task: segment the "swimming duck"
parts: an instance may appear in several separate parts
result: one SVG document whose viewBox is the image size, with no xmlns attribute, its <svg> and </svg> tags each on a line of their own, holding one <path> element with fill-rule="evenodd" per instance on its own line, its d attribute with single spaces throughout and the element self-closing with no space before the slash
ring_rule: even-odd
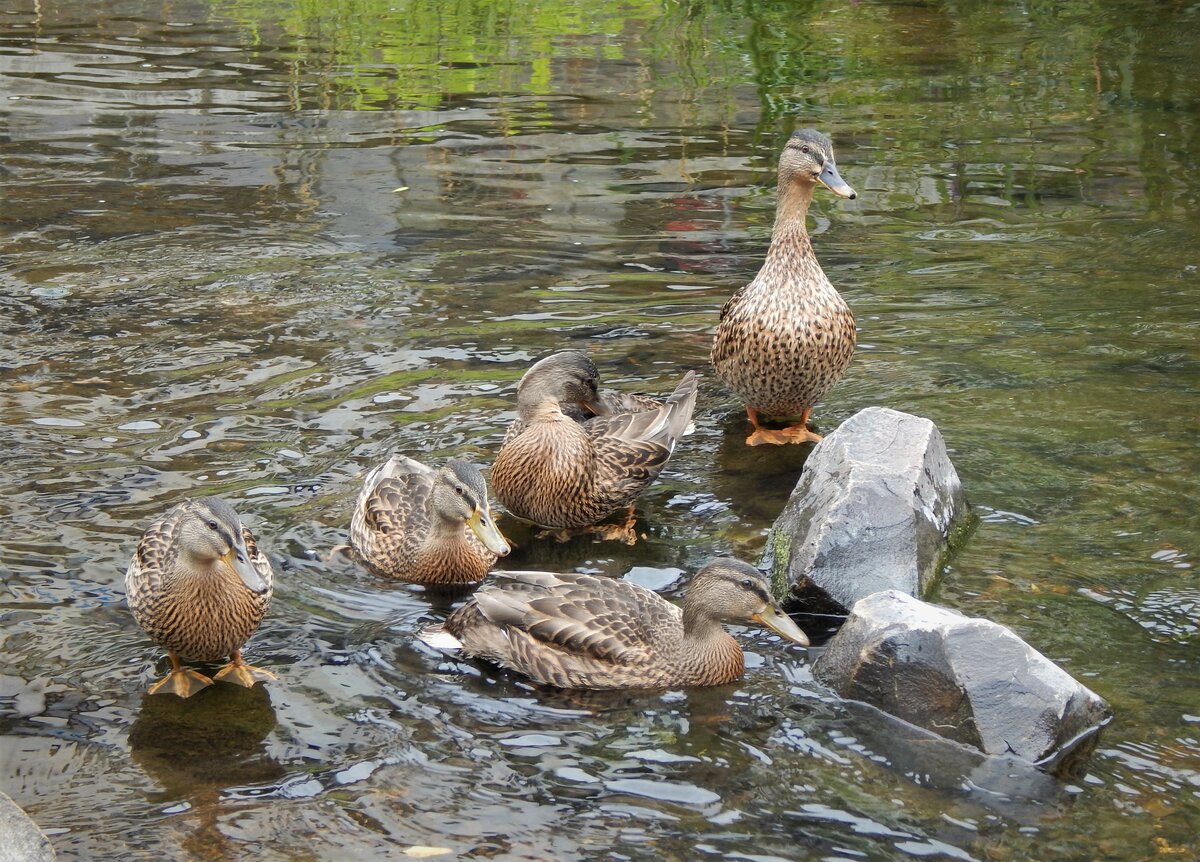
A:
<svg viewBox="0 0 1200 862">
<path fill-rule="evenodd" d="M 396 455 L 369 473 L 355 505 L 350 531 L 350 545 L 369 570 L 380 576 L 422 584 L 460 584 L 480 581 L 499 557 L 507 555 L 511 548 L 497 528 L 491 514 L 485 481 L 477 465 L 461 460 L 451 460 L 436 470 L 408 457 Z"/>
<path fill-rule="evenodd" d="M 795 643 L 808 646 L 807 637 L 771 598 L 764 578 L 757 570 L 736 559 L 720 557 L 695 574 L 681 607 L 636 584 L 600 576 L 538 572 L 499 572 L 443 623 L 422 632 L 422 640 L 441 649 L 459 649 L 516 671 L 543 685 L 573 689 L 670 688 L 726 684 L 743 676 L 744 655 L 736 640 L 723 629 L 722 623 L 759 623 Z"/>
<path fill-rule="evenodd" d="M 257 682 L 276 678 L 271 672 L 247 665 L 240 654 L 245 643 L 264 618 L 272 597 L 273 571 L 269 560 L 260 552 L 253 533 L 242 524 L 232 505 L 219 497 L 209 497 L 181 502 L 152 524 L 141 537 L 126 574 L 127 602 L 135 619 L 145 632 L 167 651 L 173 668 L 167 676 L 150 687 L 149 693 L 169 692 L 185 698 L 222 679 L 251 687 Z M 181 664 L 181 658 L 212 662 L 226 657 L 231 659 L 212 679 Z"/>
<path fill-rule="evenodd" d="M 614 396 L 605 401 L 599 397 L 594 365 L 582 351 L 564 351 L 543 359 L 528 369 L 517 388 L 518 417 L 509 429 L 492 469 L 491 481 L 498 500 L 514 515 L 547 527 L 576 529 L 590 527 L 624 506 L 629 509 L 627 526 L 632 533 L 632 504 L 639 494 L 659 475 L 688 425 L 696 402 L 697 376 L 688 371 L 671 395 L 654 408 L 644 399 L 633 405 L 650 409 L 628 410 Z M 578 410 L 596 414 L 582 421 L 571 416 Z"/>
<path fill-rule="evenodd" d="M 813 407 L 842 376 L 851 359 L 856 343 L 855 319 L 845 301 L 829 281 L 816 258 L 806 226 L 806 217 L 816 183 L 821 183 L 839 197 L 854 199 L 857 193 L 839 176 L 830 139 L 813 129 L 794 132 L 779 159 L 777 213 L 765 261 L 753 280 L 734 294 L 722 309 L 710 357 L 717 376 L 744 402 L 753 430 L 747 441 L 749 445 L 815 442 L 822 438 L 805 427 Z M 764 417 L 781 418 L 800 417 L 796 424 L 777 430 L 762 427 Z"/>
</svg>

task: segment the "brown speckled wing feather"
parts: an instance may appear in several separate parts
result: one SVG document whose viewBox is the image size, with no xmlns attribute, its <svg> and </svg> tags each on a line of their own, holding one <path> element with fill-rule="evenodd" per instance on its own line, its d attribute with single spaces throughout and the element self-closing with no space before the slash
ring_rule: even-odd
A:
<svg viewBox="0 0 1200 862">
<path fill-rule="evenodd" d="M 605 489 L 613 508 L 628 505 L 648 485 L 656 478 L 666 464 L 671 454 L 670 449 L 656 443 L 600 434 L 593 439 L 596 458 L 596 484 Z"/>
<path fill-rule="evenodd" d="M 665 405 L 663 400 L 648 396 L 621 392 L 617 390 L 603 390 L 599 395 L 596 415 L 603 416 L 609 416 L 624 413 L 638 413 L 657 410 Z"/>
<path fill-rule="evenodd" d="M 597 417 L 587 422 L 584 426 L 593 442 L 597 460 L 598 483 L 608 485 L 622 501 L 621 505 L 627 504 L 647 485 L 657 477 L 667 462 L 679 437 L 684 433 L 693 412 L 698 381 L 694 372 L 688 372 L 668 399 L 656 410 Z"/>
<path fill-rule="evenodd" d="M 267 585 L 266 600 L 263 608 L 264 612 L 273 594 L 273 568 L 267 556 L 261 552 L 254 534 L 249 528 L 243 525 L 242 530 L 243 537 L 251 563 L 255 570 Z"/>
<path fill-rule="evenodd" d="M 127 603 L 134 609 L 140 608 L 161 589 L 164 572 L 171 568 L 177 553 L 176 538 L 181 522 L 181 508 L 174 507 L 150 525 L 140 538 L 126 576 Z"/>
<path fill-rule="evenodd" d="M 365 522 L 369 528 L 383 534 L 399 532 L 423 532 L 429 521 L 427 499 L 433 484 L 431 475 L 410 473 L 383 479 L 374 487 L 363 502 Z"/>
<path fill-rule="evenodd" d="M 537 642 L 568 653 L 559 661 L 575 657 L 627 665 L 650 662 L 656 628 L 680 625 L 678 609 L 651 592 L 627 582 L 587 575 L 550 575 L 546 573 L 497 573 L 497 581 L 476 593 L 475 602 L 483 618 L 495 625 L 512 627 L 523 631 Z M 453 631 L 448 620 L 447 629 Z"/>
</svg>

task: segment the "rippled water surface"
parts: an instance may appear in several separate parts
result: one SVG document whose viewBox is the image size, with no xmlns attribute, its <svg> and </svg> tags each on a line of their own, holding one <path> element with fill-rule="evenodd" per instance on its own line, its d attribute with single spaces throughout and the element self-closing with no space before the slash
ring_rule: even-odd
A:
<svg viewBox="0 0 1200 862">
<path fill-rule="evenodd" d="M 4 469 L 0 479 L 0 784 L 47 830 L 61 858 L 387 859 L 425 845 L 468 859 L 1190 859 L 1200 827 L 1200 611 L 1197 419 L 1200 415 L 1200 8 L 1186 3 L 1044 2 L 551 2 L 220 0 L 79 3 L 14 0 L 0 9 L 0 427 Z M 564 346 L 590 350 L 610 384 L 666 391 L 687 368 L 703 369 L 719 305 L 758 268 L 773 217 L 773 163 L 787 133 L 800 124 L 830 131 L 856 202 L 819 194 L 810 221 L 821 260 L 858 315 L 861 346 L 848 375 L 815 415 L 824 432 L 867 404 L 882 404 L 932 417 L 941 429 L 982 523 L 944 575 L 938 601 L 1006 624 L 1109 700 L 1116 714 L 1084 776 L 1066 780 L 910 740 L 877 716 L 830 698 L 812 679 L 808 654 L 756 630 L 737 632 L 749 655 L 746 679 L 718 690 L 583 697 L 540 691 L 483 665 L 450 661 L 412 641 L 450 603 L 376 580 L 337 556 L 361 473 L 393 450 L 434 461 L 458 453 L 489 462 L 513 413 L 514 384 L 533 359 Z M 254 691 L 219 685 L 188 701 L 143 695 L 162 663 L 123 605 L 123 569 L 145 524 L 184 495 L 215 491 L 233 499 L 281 570 L 272 612 L 248 651 L 281 678 Z M 539 542 L 510 522 L 520 548 L 505 564 L 631 575 L 676 596 L 696 566 L 720 552 L 755 560 L 806 452 L 747 450 L 743 416 L 708 376 L 693 434 L 639 506 L 641 543 Z"/>
</svg>

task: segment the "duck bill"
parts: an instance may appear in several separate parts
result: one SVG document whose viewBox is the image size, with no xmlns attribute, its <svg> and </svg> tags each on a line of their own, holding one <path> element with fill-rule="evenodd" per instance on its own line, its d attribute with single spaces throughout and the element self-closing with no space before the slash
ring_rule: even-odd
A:
<svg viewBox="0 0 1200 862">
<path fill-rule="evenodd" d="M 809 640 L 803 631 L 783 612 L 777 607 L 772 605 L 753 615 L 752 619 L 783 637 L 805 647 L 809 646 Z"/>
<path fill-rule="evenodd" d="M 831 160 L 826 162 L 818 177 L 819 181 L 838 197 L 849 199 L 853 199 L 857 196 L 855 190 L 846 183 L 840 175 L 834 162 Z"/>
<path fill-rule="evenodd" d="M 240 579 L 248 589 L 257 594 L 264 594 L 269 586 L 250 562 L 248 553 L 243 544 L 239 543 L 221 558 L 226 567 Z"/>
<path fill-rule="evenodd" d="M 489 551 L 501 557 L 506 556 L 511 550 L 510 546 L 496 526 L 488 511 L 477 507 L 467 522 L 468 526 Z"/>
</svg>

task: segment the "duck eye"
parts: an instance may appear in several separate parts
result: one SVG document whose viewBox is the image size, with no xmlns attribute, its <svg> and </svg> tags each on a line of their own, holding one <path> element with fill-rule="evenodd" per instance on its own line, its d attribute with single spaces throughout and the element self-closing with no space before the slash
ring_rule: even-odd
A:
<svg viewBox="0 0 1200 862">
<path fill-rule="evenodd" d="M 465 489 L 461 486 L 455 486 L 455 492 L 460 496 L 465 496 Z"/>
<path fill-rule="evenodd" d="M 751 579 L 745 577 L 741 582 L 741 586 L 748 589 L 751 588 L 752 584 Z"/>
<path fill-rule="evenodd" d="M 208 528 L 213 531 L 218 531 L 219 527 L 218 528 L 218 523 L 214 520 L 209 520 L 207 523 Z"/>
<path fill-rule="evenodd" d="M 801 152 L 804 154 L 810 154 L 811 150 L 810 149 L 807 145 L 805 145 L 801 147 Z"/>
</svg>

